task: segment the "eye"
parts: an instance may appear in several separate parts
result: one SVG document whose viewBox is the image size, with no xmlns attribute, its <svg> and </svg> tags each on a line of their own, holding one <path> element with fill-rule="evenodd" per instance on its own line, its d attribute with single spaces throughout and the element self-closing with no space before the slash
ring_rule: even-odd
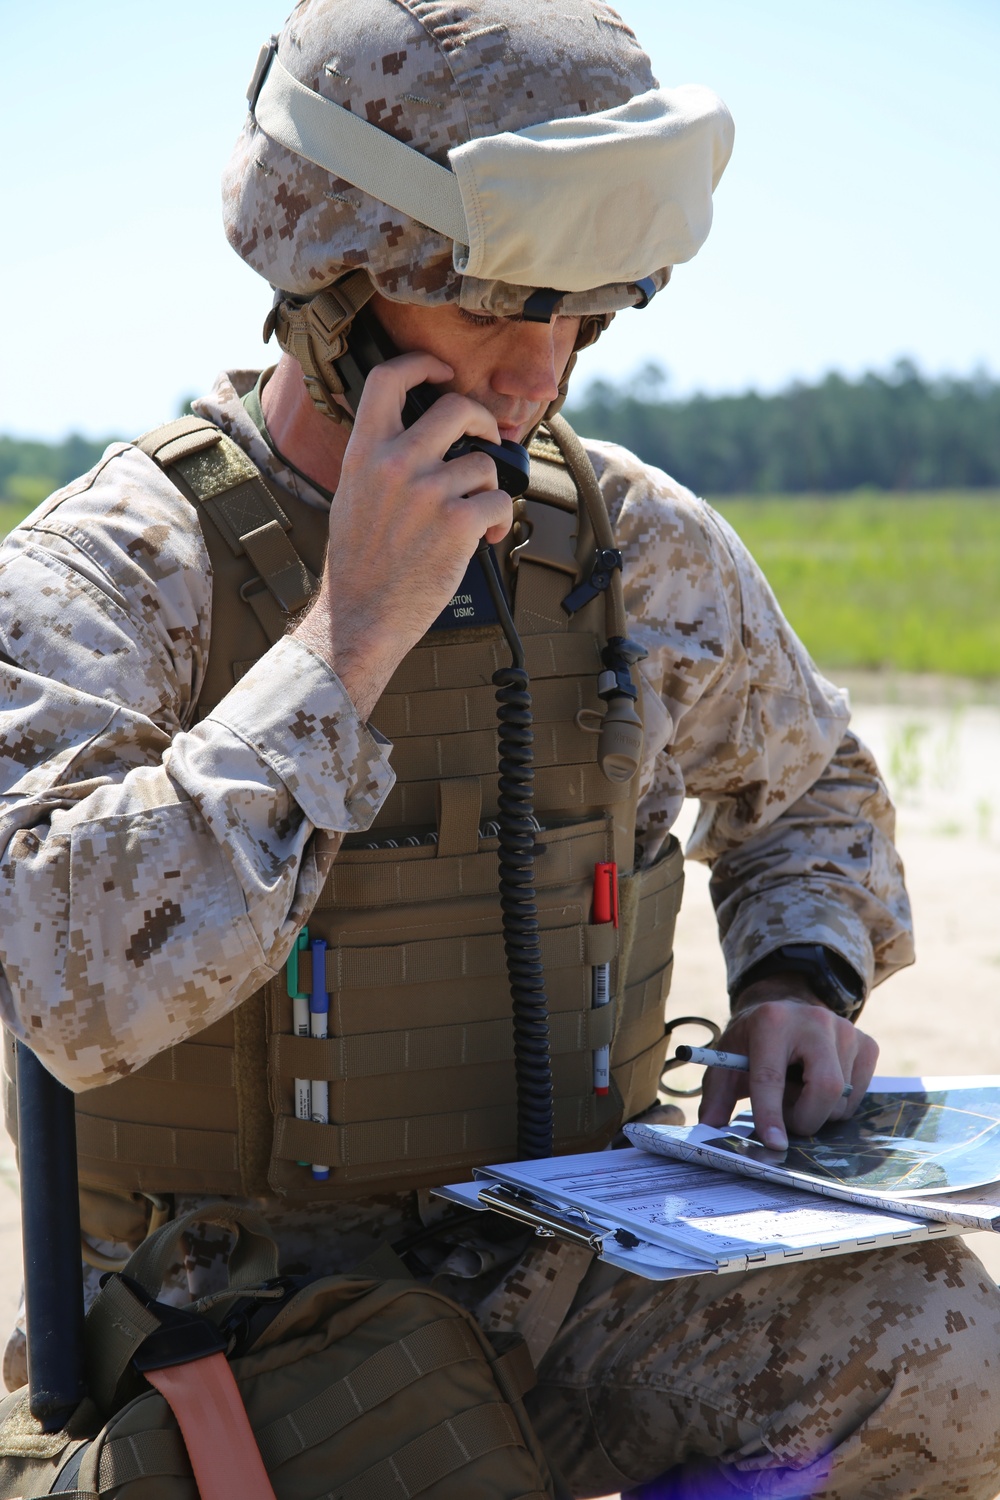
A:
<svg viewBox="0 0 1000 1500">
<path fill-rule="evenodd" d="M 480 314 L 471 312 L 459 307 L 460 318 L 468 324 L 481 328 L 495 327 L 501 320 L 494 315 Z"/>
</svg>

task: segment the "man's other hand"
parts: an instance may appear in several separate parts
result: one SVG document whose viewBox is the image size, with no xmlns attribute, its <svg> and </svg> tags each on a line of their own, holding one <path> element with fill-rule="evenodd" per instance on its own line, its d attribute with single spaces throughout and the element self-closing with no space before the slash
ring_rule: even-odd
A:
<svg viewBox="0 0 1000 1500">
<path fill-rule="evenodd" d="M 738 1101 L 749 1094 L 758 1138 L 771 1149 L 785 1150 L 789 1132 L 798 1135 L 813 1135 L 824 1123 L 848 1117 L 857 1109 L 874 1072 L 879 1050 L 876 1042 L 850 1022 L 836 1015 L 812 995 L 799 974 L 774 975 L 747 987 L 737 998 L 735 1013 L 716 1046 L 749 1057 L 749 1073 L 707 1068 L 698 1120 L 716 1128 L 727 1124 Z M 844 1099 L 843 1090 L 850 1083 L 852 1093 Z"/>
</svg>

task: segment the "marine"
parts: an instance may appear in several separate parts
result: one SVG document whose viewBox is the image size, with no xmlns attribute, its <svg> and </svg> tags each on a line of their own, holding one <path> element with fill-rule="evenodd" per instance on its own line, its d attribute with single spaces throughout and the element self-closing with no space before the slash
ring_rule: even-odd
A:
<svg viewBox="0 0 1000 1500">
<path fill-rule="evenodd" d="M 109 449 L 97 468 L 41 505 L 0 552 L 2 730 L 0 1004 L 5 1025 L 79 1095 L 83 1217 L 91 1279 L 146 1232 L 151 1201 L 181 1215 L 221 1192 L 262 1206 L 292 1271 L 346 1270 L 386 1240 L 410 1253 L 488 1328 L 524 1331 L 540 1369 L 532 1416 L 552 1463 L 580 1497 L 651 1484 L 662 1495 L 993 1495 L 999 1444 L 988 1418 L 1000 1301 L 982 1266 L 958 1242 L 665 1286 L 633 1280 L 574 1252 L 453 1226 L 428 1186 L 500 1156 L 517 1123 L 495 885 L 495 740 L 479 719 L 500 637 L 495 622 L 445 621 L 482 536 L 496 548 L 531 664 L 536 708 L 536 866 L 550 998 L 556 1147 L 606 1144 L 623 1118 L 654 1106 L 680 857 L 669 833 L 686 795 L 702 801 L 688 856 L 709 862 L 734 1011 L 723 1045 L 750 1055 L 754 1115 L 770 1140 L 848 1112 L 871 1076 L 878 1048 L 856 1023 L 872 987 L 912 959 L 911 925 L 888 797 L 870 754 L 851 732 L 845 696 L 819 675 L 739 540 L 708 505 L 613 444 L 579 443 L 558 416 L 575 356 L 617 314 L 646 304 L 703 242 L 734 134 L 726 106 L 697 85 L 662 90 L 628 25 L 599 1 L 302 0 L 254 70 L 247 118 L 223 182 L 227 237 L 275 291 L 267 326 L 284 351 L 273 370 L 223 374 L 189 419 Z M 596 847 L 630 878 L 638 946 L 615 952 L 614 1111 L 595 1106 L 581 988 L 595 955 L 580 884 Z M 296 1119 L 286 964 L 305 926 L 328 939 L 330 1119 Z M 487 447 L 444 458 L 467 438 L 531 444 L 533 485 L 515 511 Z M 628 684 L 642 733 L 630 775 L 602 759 L 600 730 Z M 207 1228 L 173 1272 L 175 1295 L 211 1289 L 226 1247 Z M 702 1117 L 722 1124 L 736 1101 L 732 1075 L 708 1074 Z M 365 320 L 399 352 L 364 373 L 353 352 Z M 429 930 L 455 972 L 442 986 L 419 944 Z M 429 383 L 438 398 L 405 424 L 406 395 Z M 784 1099 L 786 1064 L 803 1064 L 802 1094 Z M 23 1378 L 16 1334 L 7 1348 L 7 1383 Z M 566 591 L 591 581 L 592 598 L 569 614 Z"/>
</svg>

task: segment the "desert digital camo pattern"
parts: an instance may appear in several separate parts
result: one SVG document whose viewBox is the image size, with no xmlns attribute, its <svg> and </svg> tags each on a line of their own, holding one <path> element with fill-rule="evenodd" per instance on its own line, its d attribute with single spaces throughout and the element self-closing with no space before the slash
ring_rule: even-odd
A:
<svg viewBox="0 0 1000 1500">
<path fill-rule="evenodd" d="M 272 647 L 206 719 L 194 722 L 210 624 L 210 571 L 197 516 L 152 461 L 132 446 L 117 444 L 93 471 L 41 506 L 0 548 L 2 729 L 0 733 L 0 886 L 9 918 L 0 935 L 0 1005 L 5 1023 L 76 1090 L 112 1080 L 217 1019 L 279 969 L 319 890 L 338 835 L 367 827 L 392 783 L 385 746 L 363 727 L 330 668 L 290 637 Z M 701 501 L 619 449 L 593 443 L 590 450 L 617 524 L 631 632 L 646 646 L 647 729 L 638 828 L 646 860 L 656 855 L 687 794 L 704 802 L 692 854 L 711 861 L 729 968 L 734 977 L 770 948 L 807 937 L 827 942 L 870 980 L 910 960 L 909 910 L 892 842 L 892 809 L 872 761 L 849 733 L 845 697 L 823 681 L 779 612 L 766 583 L 735 536 Z M 256 456 L 263 444 L 238 398 L 254 375 L 225 376 L 199 408 Z M 273 456 L 268 469 L 277 484 L 291 478 Z"/>
<path fill-rule="evenodd" d="M 670 1475 L 666 1486 L 649 1485 L 649 1500 L 994 1500 L 1000 1471 L 1000 1438 L 994 1416 L 996 1351 L 1000 1344 L 1000 1293 L 980 1261 L 958 1239 L 715 1278 L 704 1276 L 658 1285 L 594 1264 L 539 1369 L 539 1386 L 529 1399 L 531 1417 L 548 1453 L 577 1495 L 603 1495 Z M 449 1265 L 437 1285 L 476 1311 L 486 1331 L 522 1326 L 525 1333 L 564 1304 L 558 1278 L 568 1269 L 575 1290 L 578 1267 L 563 1264 L 577 1247 L 537 1241 L 509 1278 L 518 1304 L 503 1318 L 495 1294 L 476 1304 L 472 1282 L 465 1293 Z M 179 1305 L 222 1286 L 222 1259 L 229 1245 L 222 1230 L 206 1225 L 188 1236 L 186 1259 L 171 1268 L 161 1299 Z M 290 1272 L 316 1273 L 318 1242 L 310 1208 L 282 1234 Z M 5 1351 L 3 1373 L 9 1390 L 26 1381 L 23 1323 L 18 1322 Z M 366 1225 L 351 1220 L 352 1205 L 337 1206 L 356 1255 L 352 1265 L 377 1246 Z M 398 1202 L 383 1201 L 387 1233 L 407 1233 L 414 1223 Z M 101 1275 L 87 1267 L 89 1301 Z M 186 1197 L 177 1199 L 179 1215 L 195 1205 Z"/>
<path fill-rule="evenodd" d="M 653 860 L 687 796 L 701 799 L 701 813 L 686 855 L 712 866 L 711 887 L 731 985 L 759 957 L 806 934 L 843 955 L 870 986 L 913 960 L 911 913 L 893 840 L 895 813 L 872 756 L 850 730 L 847 696 L 822 677 L 784 618 L 762 573 L 727 523 L 683 487 L 617 446 L 588 443 L 624 556 L 623 578 L 630 633 L 650 652 L 640 669 L 651 692 L 644 694 L 645 734 L 637 833 L 646 861 Z"/>
<path fill-rule="evenodd" d="M 703 1276 L 661 1287 L 594 1266 L 543 1363 L 531 1406 L 536 1429 L 577 1494 L 607 1493 L 672 1471 L 669 1489 L 651 1489 L 649 1500 L 801 1500 L 903 1500 L 959 1496 L 992 1500 L 1000 1470 L 1000 1442 L 991 1413 L 996 1349 L 1000 1343 L 1000 1295 L 981 1263 L 957 1240 L 715 1279 Z M 188 1236 L 187 1258 L 172 1269 L 162 1299 L 178 1303 L 220 1287 L 224 1234 L 208 1225 Z M 560 1298 L 558 1279 L 568 1247 L 538 1242 L 510 1278 L 530 1312 L 524 1332 Z M 305 1222 L 288 1228 L 288 1270 L 309 1272 L 315 1267 L 315 1236 Z M 9 1389 L 27 1379 L 21 1327 L 8 1340 L 3 1373 Z M 495 1298 L 486 1297 L 478 1310 L 486 1330 L 518 1325 L 516 1311 L 507 1321 L 497 1316 Z M 386 1202 L 388 1232 L 404 1233 L 413 1227 L 407 1216 Z M 358 1259 L 376 1247 L 366 1232 L 347 1222 Z M 92 1296 L 100 1274 L 88 1269 Z M 187 1198 L 178 1201 L 179 1214 L 193 1205 Z M 443 1290 L 461 1290 L 453 1279 Z"/>
<path fill-rule="evenodd" d="M 449 149 L 475 138 L 614 107 L 657 86 L 648 59 L 631 30 L 612 9 L 596 0 L 542 0 L 528 8 L 517 0 L 365 0 L 308 0 L 294 9 L 279 39 L 278 58 L 302 83 L 446 167 Z M 504 315 L 522 311 L 526 287 L 462 276 L 453 268 L 452 241 L 275 143 L 248 116 L 222 181 L 226 234 L 237 253 L 274 286 L 299 295 L 312 295 L 347 270 L 364 268 L 387 298 L 430 305 L 459 301 L 466 309 Z M 635 287 L 621 284 L 565 298 L 560 310 L 568 315 L 616 311 L 639 300 Z M 648 268 L 658 288 L 666 282 L 667 268 Z"/>
<path fill-rule="evenodd" d="M 95 470 L 42 505 L 1 547 L 0 887 L 6 920 L 0 929 L 2 1019 L 76 1090 L 114 1079 L 216 1019 L 280 967 L 318 892 L 341 833 L 366 827 L 392 784 L 386 749 L 360 723 L 334 674 L 293 640 L 280 641 L 201 722 L 194 713 L 209 642 L 211 584 L 198 518 L 153 463 L 132 446 L 114 445 Z M 588 446 L 618 525 L 631 632 L 647 646 L 646 742 L 638 827 L 644 858 L 654 857 L 687 794 L 704 798 L 693 853 L 710 861 L 731 974 L 784 940 L 822 937 L 867 976 L 881 977 L 911 957 L 908 906 L 891 840 L 893 813 L 872 761 L 850 734 L 844 697 L 819 677 L 741 544 L 706 505 L 618 448 Z M 313 1275 L 350 1268 L 379 1244 L 435 1225 L 443 1210 L 422 1192 L 298 1210 L 263 1203 L 287 1266 Z M 520 1261 L 523 1242 L 495 1243 L 473 1229 L 460 1235 L 446 1230 L 420 1254 L 491 1326 L 514 1321 L 534 1292 L 555 1293 L 546 1257 Z M 921 1451 L 951 1453 L 930 1428 L 951 1432 L 951 1389 L 966 1391 L 975 1367 L 973 1335 L 965 1379 L 955 1377 L 950 1358 L 973 1319 L 948 1267 L 930 1273 L 911 1255 L 887 1258 L 890 1300 L 954 1299 L 954 1334 L 919 1353 L 919 1399 L 930 1408 Z M 845 1260 L 807 1280 L 809 1308 L 799 1307 L 801 1270 L 767 1282 L 793 1363 L 788 1379 L 829 1369 L 830 1329 L 843 1326 Z M 649 1401 L 679 1411 L 674 1396 L 657 1396 L 689 1296 L 705 1298 L 700 1316 L 729 1349 L 740 1309 L 724 1299 L 738 1283 L 702 1278 L 665 1293 L 644 1283 L 640 1294 L 662 1307 L 669 1352 L 656 1363 L 646 1336 Z M 637 1285 L 625 1277 L 597 1318 L 575 1317 L 552 1358 L 573 1358 L 614 1389 L 609 1337 L 646 1317 L 630 1310 Z M 257 377 L 243 372 L 222 377 L 200 408 L 264 466 L 273 482 L 320 506 L 323 499 L 269 455 L 239 400 Z M 194 1234 L 165 1291 L 177 1301 L 219 1285 L 225 1242 L 211 1227 Z M 851 1305 L 852 1333 L 892 1352 L 909 1322 L 877 1312 L 879 1289 L 870 1279 Z M 711 1397 L 706 1396 L 707 1453 L 726 1453 L 759 1441 L 753 1418 L 717 1443 Z M 761 1377 L 754 1390 L 761 1433 L 788 1407 L 785 1385 Z M 817 1452 L 840 1440 L 839 1408 L 817 1408 L 805 1427 Z M 628 1475 L 648 1476 L 645 1425 L 615 1460 Z M 600 1494 L 610 1463 L 597 1440 L 580 1451 Z M 15 1331 L 4 1358 L 8 1380 L 23 1375 L 23 1336 Z M 578 1439 L 571 1414 L 550 1436 L 557 1452 Z M 902 1439 L 892 1462 L 903 1471 L 910 1459 Z"/>
<path fill-rule="evenodd" d="M 385 749 L 358 720 L 350 700 L 327 665 L 291 638 L 281 641 L 243 678 L 213 715 L 196 724 L 193 715 L 209 643 L 211 574 L 197 517 L 155 465 L 135 448 L 119 444 L 85 477 L 43 504 L 4 544 L 0 580 L 0 776 L 0 876 L 5 914 L 0 999 L 4 1022 L 76 1090 L 107 1082 L 221 1016 L 278 969 L 318 894 L 339 835 L 367 827 L 393 782 Z"/>
<path fill-rule="evenodd" d="M 680 1466 L 664 1487 L 649 1486 L 648 1500 L 916 1500 L 992 1500 L 1000 1483 L 1000 1446 L 995 1407 L 997 1351 L 1000 1346 L 1000 1293 L 977 1257 L 958 1239 L 740 1274 L 696 1277 L 662 1287 L 595 1265 L 540 1370 L 540 1384 L 527 1401 L 537 1432 L 575 1495 L 602 1495 L 643 1483 Z"/>
</svg>

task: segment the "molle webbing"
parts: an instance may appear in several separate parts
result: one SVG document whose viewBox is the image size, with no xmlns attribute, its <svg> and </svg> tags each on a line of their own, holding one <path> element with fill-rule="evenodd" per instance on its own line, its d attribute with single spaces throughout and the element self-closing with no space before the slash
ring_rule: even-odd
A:
<svg viewBox="0 0 1000 1500">
<path fill-rule="evenodd" d="M 82 1173 L 90 1184 L 150 1191 L 276 1192 L 294 1202 L 328 1200 L 439 1182 L 517 1153 L 511 1005 L 497 892 L 498 841 L 488 823 L 496 808 L 496 705 L 491 676 L 510 656 L 498 626 L 430 632 L 400 663 L 371 718 L 392 741 L 397 782 L 369 831 L 343 843 L 309 921 L 310 935 L 327 940 L 328 1040 L 296 1037 L 283 973 L 221 1022 L 119 1082 L 82 1097 L 78 1108 Z M 664 1019 L 673 930 L 683 879 L 677 842 L 653 868 L 632 877 L 637 782 L 610 783 L 597 765 L 595 724 L 604 708 L 596 692 L 605 635 L 606 602 L 600 596 L 569 617 L 561 603 L 592 560 L 596 534 L 558 445 L 543 429 L 532 448 L 532 483 L 502 554 L 513 582 L 515 619 L 524 642 L 535 721 L 536 891 L 549 1007 L 557 1150 L 599 1149 L 625 1119 L 653 1102 L 665 1052 Z M 280 506 L 239 448 L 209 424 L 185 418 L 142 442 L 200 510 L 214 575 L 211 654 L 198 711 L 207 713 L 289 622 L 320 571 L 328 526 L 326 513 L 283 494 Z M 621 931 L 589 921 L 594 863 L 613 858 L 621 870 Z M 329 1079 L 329 1125 L 294 1118 L 295 1078 Z M 605 1098 L 593 1092 L 593 1050 L 611 1044 L 612 1088 Z M 592 1010 L 592 968 L 610 962 L 614 1006 Z M 308 1161 L 330 1163 L 330 1182 L 312 1182 Z M 300 954 L 300 987 L 311 984 L 311 954 Z"/>
<path fill-rule="evenodd" d="M 180 1190 L 237 1193 L 250 1181 L 260 1181 L 270 1153 L 272 1127 L 261 1107 L 261 1082 L 267 1063 L 266 1013 L 260 993 L 191 1042 L 167 1050 L 131 1076 L 80 1097 L 76 1108 L 81 1180 L 96 1186 L 155 1192 Z M 213 571 L 211 651 L 199 703 L 200 717 L 225 695 L 245 669 L 281 637 L 314 590 L 324 554 L 328 523 L 326 512 L 295 501 L 295 547 L 289 539 L 290 517 L 246 454 L 209 421 L 186 416 L 148 434 L 137 445 L 163 467 L 201 516 Z"/>
</svg>

